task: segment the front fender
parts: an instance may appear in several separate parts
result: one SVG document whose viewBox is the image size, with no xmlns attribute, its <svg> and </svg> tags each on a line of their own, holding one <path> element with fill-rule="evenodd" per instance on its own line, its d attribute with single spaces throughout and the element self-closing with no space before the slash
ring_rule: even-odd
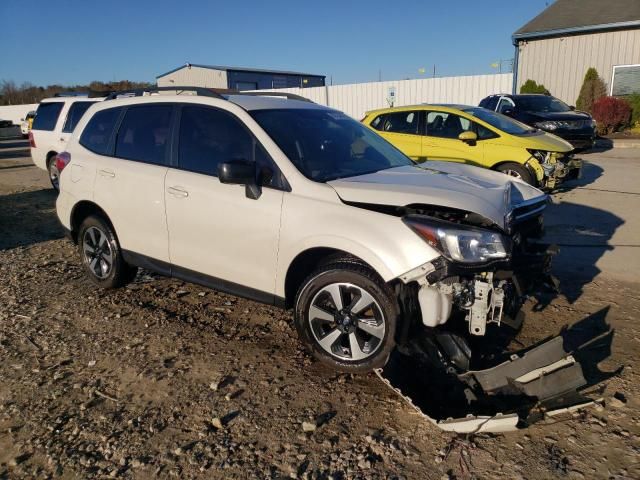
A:
<svg viewBox="0 0 640 480">
<path fill-rule="evenodd" d="M 538 182 L 541 183 L 544 178 L 545 174 L 544 170 L 538 160 L 533 157 L 531 157 L 525 164 L 534 174 Z"/>
<path fill-rule="evenodd" d="M 298 255 L 311 249 L 326 248 L 342 251 L 359 258 L 370 266 L 386 282 L 391 280 L 439 256 L 438 252 L 402 222 L 401 218 L 353 206 L 296 195 L 288 195 L 284 200 L 275 283 L 276 295 L 284 296 L 286 276 L 289 268 Z"/>
</svg>

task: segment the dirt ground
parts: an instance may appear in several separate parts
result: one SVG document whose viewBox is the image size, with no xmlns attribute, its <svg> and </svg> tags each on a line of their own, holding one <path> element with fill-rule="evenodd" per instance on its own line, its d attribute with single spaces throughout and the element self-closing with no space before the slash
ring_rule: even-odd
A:
<svg viewBox="0 0 640 480">
<path fill-rule="evenodd" d="M 63 238 L 55 216 L 54 195 L 43 172 L 32 166 L 25 141 L 0 142 L 0 478 L 363 478 L 452 479 L 640 478 L 639 352 L 640 348 L 638 283 L 592 270 L 556 271 L 562 281 L 562 293 L 547 304 L 527 303 L 527 320 L 516 340 L 525 346 L 559 332 L 564 325 L 607 322 L 615 331 L 610 357 L 599 363 L 603 372 L 624 371 L 590 388 L 591 397 L 604 399 L 593 408 L 538 423 L 526 429 L 503 435 L 458 436 L 443 432 L 421 418 L 373 375 L 353 376 L 337 374 L 318 365 L 301 348 L 292 325 L 291 313 L 142 271 L 134 283 L 117 291 L 99 291 L 86 281 L 74 246 Z M 606 168 L 607 159 L 591 153 L 588 160 Z M 563 201 L 572 200 L 570 192 L 561 194 Z"/>
</svg>

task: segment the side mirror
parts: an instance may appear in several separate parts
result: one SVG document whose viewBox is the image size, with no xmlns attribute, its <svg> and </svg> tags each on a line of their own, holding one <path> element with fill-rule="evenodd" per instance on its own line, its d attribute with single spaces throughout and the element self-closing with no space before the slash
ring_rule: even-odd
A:
<svg viewBox="0 0 640 480">
<path fill-rule="evenodd" d="M 472 131 L 463 131 L 458 137 L 458 139 L 462 141 L 471 145 L 475 145 L 475 142 L 476 144 L 478 138 L 476 133 Z"/>
<path fill-rule="evenodd" d="M 509 108 L 502 111 L 501 113 L 507 116 L 513 116 L 514 114 L 514 110 Z"/>
<path fill-rule="evenodd" d="M 237 184 L 246 186 L 245 192 L 247 197 L 253 199 L 258 199 L 261 194 L 261 190 L 257 183 L 256 179 L 257 175 L 255 163 L 245 160 L 233 160 L 218 165 L 218 177 L 220 182 L 226 184 Z"/>
<path fill-rule="evenodd" d="M 576 107 L 572 105 L 568 107 L 571 109 L 569 110 L 575 111 Z"/>
</svg>

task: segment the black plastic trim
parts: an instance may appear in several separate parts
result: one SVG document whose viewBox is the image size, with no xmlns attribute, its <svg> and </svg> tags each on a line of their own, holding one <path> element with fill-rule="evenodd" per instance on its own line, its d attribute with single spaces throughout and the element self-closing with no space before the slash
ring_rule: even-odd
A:
<svg viewBox="0 0 640 480">
<path fill-rule="evenodd" d="M 285 299 L 270 293 L 265 292 L 232 282 L 181 267 L 134 252 L 127 250 L 123 250 L 123 257 L 126 262 L 130 264 L 156 272 L 162 275 L 177 278 L 181 280 L 200 285 L 219 291 L 281 308 L 285 308 Z"/>
</svg>

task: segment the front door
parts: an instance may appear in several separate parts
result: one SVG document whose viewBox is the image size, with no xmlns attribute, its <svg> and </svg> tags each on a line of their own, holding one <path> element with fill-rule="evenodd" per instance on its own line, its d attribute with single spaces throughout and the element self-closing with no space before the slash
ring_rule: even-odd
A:
<svg viewBox="0 0 640 480">
<path fill-rule="evenodd" d="M 428 160 L 442 160 L 482 166 L 484 158 L 484 151 L 483 142 L 479 141 L 468 143 L 463 141 L 458 138 L 460 134 L 466 131 L 473 131 L 477 133 L 476 124 L 467 118 L 452 113 L 437 111 L 427 111 L 426 116 L 426 129 L 425 134 L 422 138 L 422 151 Z"/>
<path fill-rule="evenodd" d="M 228 112 L 211 107 L 185 104 L 182 108 L 179 130 L 177 168 L 171 168 L 167 175 L 165 193 L 172 269 L 176 275 L 211 284 L 221 290 L 257 297 L 265 293 L 272 295 L 275 289 L 275 278 L 283 191 L 269 186 L 266 177 L 260 198 L 255 199 L 247 198 L 244 186 L 223 184 L 217 178 L 218 164 L 234 160 L 252 160 L 262 167 L 270 161 L 263 149 L 239 119 Z"/>
</svg>

